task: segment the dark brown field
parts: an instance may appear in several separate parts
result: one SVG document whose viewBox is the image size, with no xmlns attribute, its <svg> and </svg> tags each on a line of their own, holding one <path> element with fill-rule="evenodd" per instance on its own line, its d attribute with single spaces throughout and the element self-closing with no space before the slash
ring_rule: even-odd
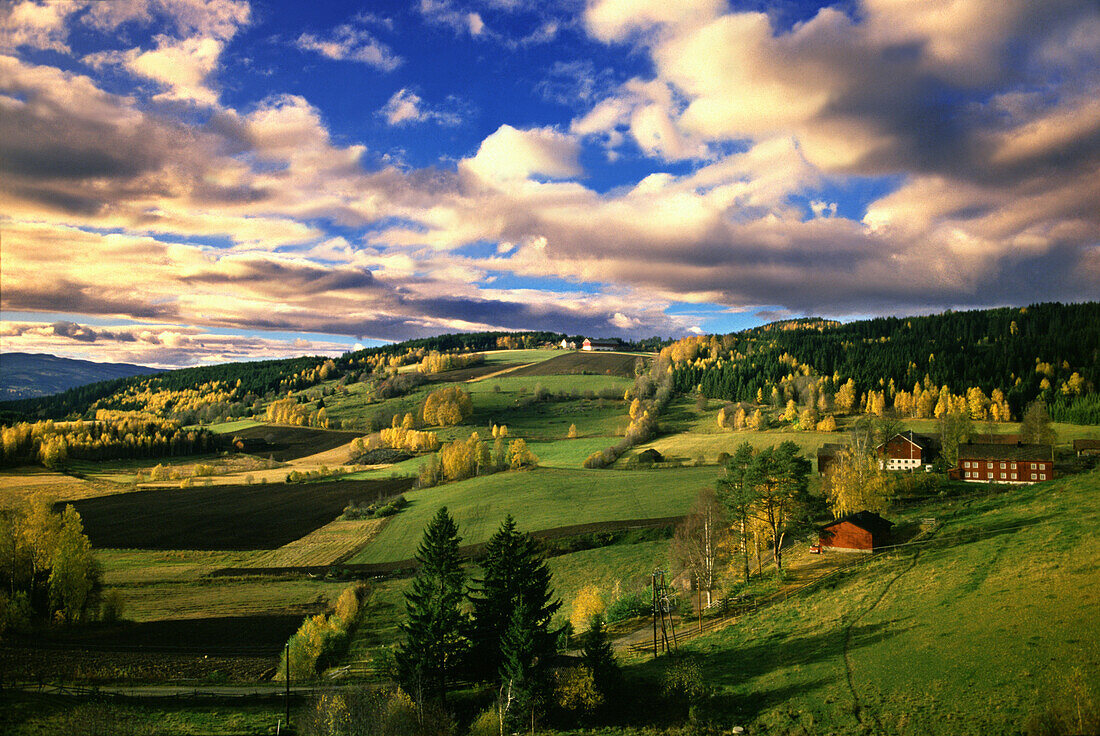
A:
<svg viewBox="0 0 1100 736">
<path fill-rule="evenodd" d="M 362 433 L 276 425 L 260 425 L 226 434 L 228 440 L 237 437 L 263 440 L 267 443 L 264 448 L 251 453 L 264 458 L 271 458 L 278 461 L 287 461 L 327 451 L 348 443 L 362 435 Z"/>
<path fill-rule="evenodd" d="M 270 676 L 277 663 L 280 650 L 301 623 L 301 614 L 156 621 L 66 630 L 52 630 L 44 636 L 10 638 L 0 650 L 0 666 L 26 680 L 104 682 L 137 681 L 175 682 L 184 681 L 205 681 L 217 676 L 228 682 L 247 682 Z"/>
<path fill-rule="evenodd" d="M 514 370 L 507 375 L 512 376 L 579 375 L 606 375 L 633 378 L 635 374 L 635 366 L 638 360 L 649 360 L 645 356 L 614 353 L 582 352 L 577 351 L 563 354 L 542 362 Z"/>
<path fill-rule="evenodd" d="M 368 502 L 395 495 L 411 488 L 412 479 L 387 479 L 383 480 L 341 481 L 294 484 L 219 486 L 151 490 L 82 500 L 74 503 L 93 546 L 103 548 L 226 550 L 274 549 L 302 537 L 338 517 L 349 501 Z"/>
</svg>

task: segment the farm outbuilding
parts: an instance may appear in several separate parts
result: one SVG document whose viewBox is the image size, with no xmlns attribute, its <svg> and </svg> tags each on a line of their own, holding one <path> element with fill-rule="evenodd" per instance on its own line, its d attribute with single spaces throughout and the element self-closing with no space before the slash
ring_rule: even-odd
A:
<svg viewBox="0 0 1100 736">
<path fill-rule="evenodd" d="M 586 338 L 583 342 L 581 350 L 586 351 L 615 351 L 623 349 L 621 343 L 617 340 L 595 339 Z"/>
<path fill-rule="evenodd" d="M 1073 448 L 1078 457 L 1085 455 L 1100 455 L 1100 440 L 1096 439 L 1075 439 L 1073 442 Z"/>
<path fill-rule="evenodd" d="M 966 482 L 978 482 L 1012 484 L 1029 484 L 1049 480 L 1054 477 L 1054 464 L 1053 447 L 1048 444 L 1022 444 L 1014 445 L 968 443 L 959 446 L 957 474 Z"/>
<path fill-rule="evenodd" d="M 888 441 L 877 446 L 876 450 L 879 454 L 884 468 L 891 471 L 898 470 L 914 470 L 924 466 L 929 466 L 934 459 L 934 441 L 929 437 L 908 430 L 894 435 Z"/>
<path fill-rule="evenodd" d="M 653 448 L 650 448 L 639 453 L 637 457 L 639 463 L 641 464 L 652 465 L 653 463 L 664 462 L 664 457 L 660 452 Z"/>
<path fill-rule="evenodd" d="M 837 519 L 820 529 L 819 544 L 823 550 L 871 553 L 889 542 L 890 529 L 894 524 L 873 512 L 863 511 Z"/>
</svg>

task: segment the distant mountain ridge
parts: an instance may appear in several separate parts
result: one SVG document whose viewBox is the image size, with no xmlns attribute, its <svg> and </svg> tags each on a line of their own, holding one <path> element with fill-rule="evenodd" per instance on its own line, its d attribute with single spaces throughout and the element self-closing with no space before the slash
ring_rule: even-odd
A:
<svg viewBox="0 0 1100 736">
<path fill-rule="evenodd" d="M 31 398 L 56 394 L 75 387 L 107 380 L 160 373 L 161 369 L 125 363 L 104 363 L 60 357 L 49 354 L 11 352 L 0 354 L 0 400 Z"/>
</svg>

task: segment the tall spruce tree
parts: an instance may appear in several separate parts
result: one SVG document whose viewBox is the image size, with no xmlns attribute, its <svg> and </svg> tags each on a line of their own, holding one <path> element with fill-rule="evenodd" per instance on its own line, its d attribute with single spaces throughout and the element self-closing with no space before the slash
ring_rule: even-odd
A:
<svg viewBox="0 0 1100 736">
<path fill-rule="evenodd" d="M 534 612 L 521 600 L 513 610 L 500 640 L 499 653 L 500 658 L 499 675 L 501 680 L 499 709 L 503 726 L 511 733 L 523 731 L 529 726 L 533 733 L 535 719 L 543 709 L 549 688 L 549 662 L 541 648 L 541 634 L 533 618 Z"/>
<path fill-rule="evenodd" d="M 613 652 L 611 640 L 605 628 L 603 616 L 598 614 L 592 618 L 590 627 L 584 636 L 582 655 L 584 663 L 591 671 L 596 688 L 607 702 L 617 691 L 621 683 L 622 674 Z"/>
<path fill-rule="evenodd" d="M 423 540 L 416 554 L 419 569 L 406 598 L 407 619 L 400 627 L 406 638 L 396 652 L 398 675 L 402 688 L 420 703 L 437 698 L 445 702 L 448 686 L 468 647 L 468 641 L 461 635 L 466 621 L 460 607 L 464 593 L 464 575 L 458 550 L 460 539 L 457 527 L 446 507 L 442 507 L 426 528 Z"/>
<path fill-rule="evenodd" d="M 535 541 L 529 534 L 518 532 L 514 518 L 509 514 L 487 545 L 485 558 L 482 562 L 483 576 L 475 585 L 471 595 L 473 656 L 471 660 L 471 671 L 474 676 L 486 679 L 492 678 L 499 670 L 502 660 L 502 643 L 515 611 L 521 609 L 526 612 L 525 630 L 530 632 L 535 655 L 540 661 L 548 662 L 555 650 L 556 638 L 549 626 L 552 617 L 562 603 L 554 599 L 551 589 L 551 574 Z"/>
</svg>

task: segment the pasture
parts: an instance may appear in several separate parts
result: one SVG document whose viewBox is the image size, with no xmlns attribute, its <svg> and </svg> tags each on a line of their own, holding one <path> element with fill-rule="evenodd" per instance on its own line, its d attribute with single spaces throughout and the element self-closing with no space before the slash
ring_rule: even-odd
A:
<svg viewBox="0 0 1100 736">
<path fill-rule="evenodd" d="M 507 513 L 512 513 L 521 529 L 533 531 L 580 524 L 676 516 L 686 512 L 701 487 L 713 485 L 719 471 L 714 467 L 638 471 L 541 468 L 530 471 L 510 471 L 405 493 L 411 505 L 392 519 L 370 544 L 348 562 L 373 563 L 400 561 L 412 558 L 427 523 L 441 506 L 446 506 L 458 524 L 464 544 L 477 544 L 487 540 Z"/>
<path fill-rule="evenodd" d="M 753 732 L 859 734 L 952 734 L 1020 733 L 1033 715 L 1055 708 L 1076 708 L 1075 694 L 1086 694 L 1100 681 L 1100 619 L 1095 615 L 1100 598 L 1100 544 L 1094 531 L 1100 518 L 1099 470 L 1084 476 L 946 501 L 918 510 L 945 523 L 928 544 L 881 555 L 805 593 L 740 619 L 736 624 L 691 641 L 685 648 L 698 663 L 728 718 Z M 635 669 L 655 675 L 664 664 L 644 663 Z"/>
<path fill-rule="evenodd" d="M 381 529 L 385 519 L 365 519 L 361 520 L 336 520 L 278 548 L 261 554 L 248 562 L 247 566 L 257 568 L 302 567 L 321 567 L 331 565 L 344 560 L 373 539 Z"/>
<path fill-rule="evenodd" d="M 550 558 L 548 564 L 553 575 L 552 582 L 555 594 L 563 603 L 556 617 L 563 622 L 569 620 L 575 598 L 580 590 L 588 585 L 596 585 L 605 604 L 610 604 L 618 592 L 624 593 L 645 588 L 651 581 L 650 577 L 655 567 L 669 568 L 669 540 L 658 540 L 635 543 L 619 543 L 605 547 L 575 552 Z"/>
<path fill-rule="evenodd" d="M 300 538 L 335 519 L 351 499 L 368 501 L 398 494 L 410 487 L 411 481 L 403 479 L 293 484 L 271 484 L 157 489 L 76 501 L 74 505 L 84 521 L 85 530 L 95 547 L 107 548 L 227 550 L 274 549 Z"/>
</svg>

